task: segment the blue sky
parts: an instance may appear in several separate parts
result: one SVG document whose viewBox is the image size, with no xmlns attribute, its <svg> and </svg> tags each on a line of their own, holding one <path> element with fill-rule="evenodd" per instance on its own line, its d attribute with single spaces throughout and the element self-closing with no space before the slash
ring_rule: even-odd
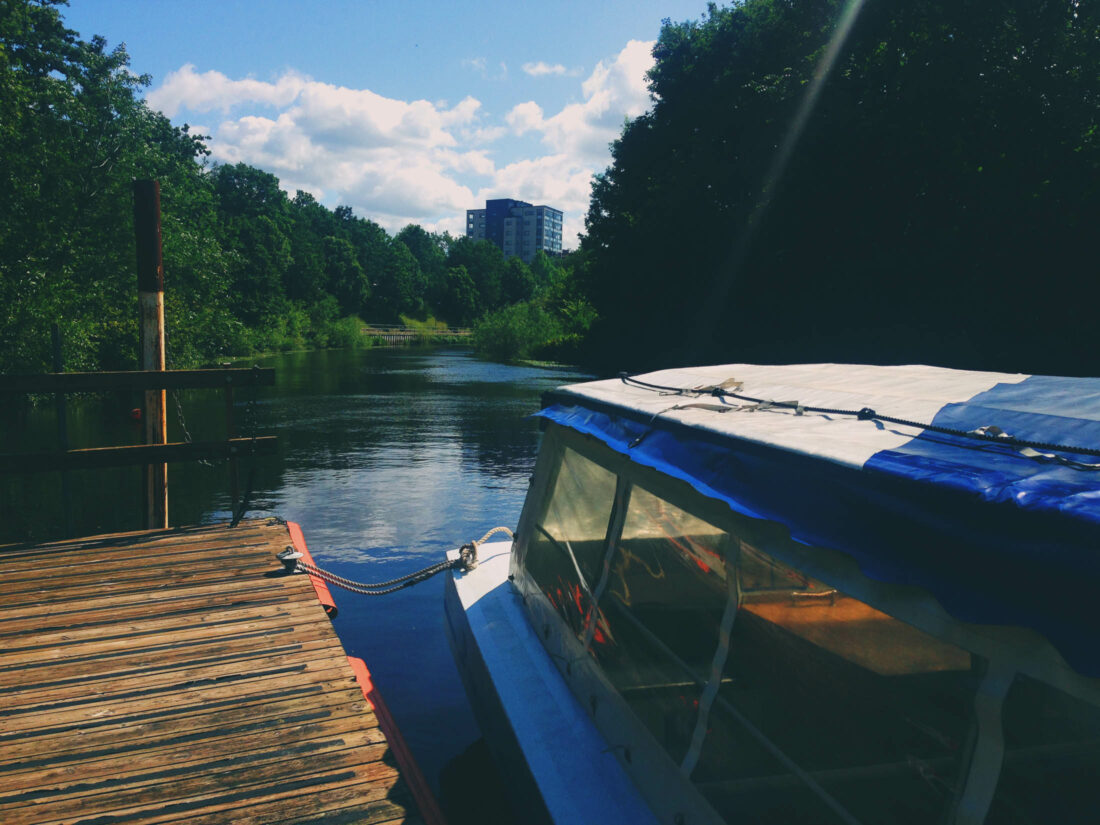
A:
<svg viewBox="0 0 1100 825">
<path fill-rule="evenodd" d="M 281 0 L 167 2 L 163 0 L 71 0 L 64 20 L 85 38 L 102 33 L 111 45 L 126 43 L 134 71 L 153 75 L 146 100 L 178 124 L 189 123 L 211 136 L 208 144 L 218 162 L 242 161 L 277 174 L 288 191 L 305 188 L 330 207 L 345 203 L 394 232 L 410 221 L 438 230 L 462 231 L 465 209 L 479 207 L 486 197 L 516 197 L 566 211 L 565 246 L 572 247 L 583 224 L 591 176 L 609 164 L 608 143 L 618 135 L 625 118 L 638 115 L 650 105 L 643 81 L 662 19 L 698 19 L 706 9 L 704 0 L 633 0 L 629 2 L 408 2 L 331 0 L 322 4 Z"/>
</svg>

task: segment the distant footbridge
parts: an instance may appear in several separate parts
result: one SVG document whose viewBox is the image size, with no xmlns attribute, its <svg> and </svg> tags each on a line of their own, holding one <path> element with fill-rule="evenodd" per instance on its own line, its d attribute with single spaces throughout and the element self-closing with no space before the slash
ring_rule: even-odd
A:
<svg viewBox="0 0 1100 825">
<path fill-rule="evenodd" d="M 459 342 L 469 338 L 472 333 L 470 329 L 464 328 L 447 328 L 429 329 L 412 327 L 405 325 L 383 324 L 369 324 L 361 328 L 361 334 L 379 339 L 390 345 L 412 344 L 422 341 L 450 341 Z"/>
</svg>

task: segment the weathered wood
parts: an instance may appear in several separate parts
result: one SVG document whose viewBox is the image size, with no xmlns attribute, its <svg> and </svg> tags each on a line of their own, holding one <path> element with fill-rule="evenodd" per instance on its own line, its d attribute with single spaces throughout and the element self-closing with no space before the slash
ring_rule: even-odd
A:
<svg viewBox="0 0 1100 825">
<path fill-rule="evenodd" d="M 224 542 L 224 538 L 219 539 L 227 523 L 222 522 L 203 527 L 175 528 L 159 531 L 130 531 L 42 543 L 24 542 L 0 545 L 6 565 L 15 557 L 28 558 L 50 555 L 53 560 L 66 555 L 79 559 L 87 557 L 86 550 L 98 548 L 109 548 L 113 555 L 121 550 L 136 547 L 167 547 L 181 550 L 204 541 Z M 235 537 L 241 540 L 254 538 L 259 534 L 250 525 L 256 525 L 256 520 L 238 526 Z"/>
<path fill-rule="evenodd" d="M 6 611 L 0 610 L 0 644 L 10 637 L 37 630 L 48 632 L 69 629 L 110 625 L 150 614 L 149 603 L 132 601 L 121 603 L 101 603 L 86 609 L 80 606 L 67 610 L 54 610 L 45 618 L 19 607 Z M 183 623 L 189 621 L 194 614 L 220 607 L 272 604 L 290 604 L 310 600 L 312 594 L 289 592 L 281 588 L 268 588 L 263 590 L 231 593 L 202 593 L 191 590 L 187 596 L 170 600 L 162 600 L 155 605 L 157 615 L 176 618 Z"/>
<path fill-rule="evenodd" d="M 175 462 L 199 459 L 215 459 L 274 453 L 278 439 L 273 435 L 254 438 L 239 438 L 213 442 L 182 442 L 154 445 L 132 445 L 71 450 L 64 452 L 21 453 L 0 455 L 0 472 L 42 472 L 63 469 L 82 469 L 140 465 L 150 461 Z"/>
<path fill-rule="evenodd" d="M 229 545 L 200 543 L 175 549 L 168 545 L 124 545 L 111 549 L 110 555 L 103 555 L 97 548 L 91 547 L 80 553 L 51 553 L 49 570 L 42 570 L 42 556 L 19 556 L 15 552 L 5 559 L 4 569 L 9 581 L 14 581 L 29 573 L 38 580 L 57 577 L 65 578 L 92 570 L 105 571 L 123 567 L 135 569 L 145 568 L 156 569 L 166 564 L 187 564 L 194 560 L 238 557 L 243 548 L 260 545 L 256 542 L 242 541 Z"/>
<path fill-rule="evenodd" d="M 232 600 L 256 596 L 279 596 L 288 590 L 284 580 L 279 578 L 265 579 L 261 582 L 238 582 L 235 593 L 223 580 L 192 587 L 182 587 L 169 583 L 154 592 L 141 587 L 120 593 L 98 594 L 84 598 L 80 606 L 70 608 L 71 611 L 108 610 L 138 602 L 136 597 L 146 596 L 141 603 L 147 611 L 176 607 L 181 604 L 194 604 L 196 600 L 210 600 L 210 604 L 228 595 Z M 12 617 L 22 617 L 35 614 L 35 610 L 24 602 L 12 606 L 0 595 L 0 620 Z M 55 615 L 66 613 L 68 602 L 62 599 L 55 602 L 42 602 L 41 605 L 49 611 L 46 615 L 52 619 Z"/>
<path fill-rule="evenodd" d="M 210 627 L 204 636 L 202 627 L 186 635 L 175 636 L 170 632 L 156 633 L 144 638 L 136 638 L 123 634 L 107 640 L 88 640 L 46 649 L 36 644 L 14 650 L 0 661 L 0 674 L 40 670 L 46 666 L 67 662 L 75 666 L 121 658 L 126 662 L 144 651 L 160 653 L 159 662 L 188 662 L 195 658 L 208 656 L 210 646 L 220 646 L 223 651 L 230 642 L 246 641 L 264 637 L 270 639 L 272 645 L 288 645 L 291 638 L 301 641 L 325 638 L 324 629 L 311 627 L 315 622 L 300 615 L 266 617 L 252 621 L 236 622 Z M 284 629 L 289 621 L 296 622 L 294 636 Z"/>
<path fill-rule="evenodd" d="M 89 821 L 151 823 L 419 822 L 411 796 L 399 775 L 387 743 L 306 575 L 282 575 L 273 554 L 291 542 L 283 524 L 246 522 L 236 529 L 208 528 L 116 535 L 118 559 L 107 538 L 55 543 L 44 549 L 22 544 L 10 556 L 0 551 L 0 823 L 19 825 Z"/>
<path fill-rule="evenodd" d="M 109 694 L 104 692 L 103 681 L 109 674 L 113 690 L 123 693 L 173 684 L 239 680 L 243 677 L 256 678 L 288 672 L 293 668 L 301 672 L 315 673 L 342 667 L 342 649 L 321 639 L 278 645 L 259 653 L 247 650 L 206 658 L 199 656 L 165 663 L 150 656 L 128 658 L 124 661 L 95 661 L 96 667 L 74 669 L 67 663 L 35 670 L 36 685 L 28 686 L 25 679 L 17 680 L 18 672 L 5 674 L 5 684 L 0 690 L 0 695 L 10 708 L 25 707 L 38 703 L 74 701 L 89 697 L 106 698 Z"/>
<path fill-rule="evenodd" d="M 189 743 L 149 749 L 132 755 L 125 766 L 119 767 L 110 756 L 89 759 L 81 763 L 80 783 L 90 783 L 102 777 L 120 780 L 115 786 L 123 785 L 128 777 L 138 776 L 149 771 L 177 765 L 185 765 L 198 761 L 196 746 Z M 200 746 L 206 758 L 220 758 L 247 751 L 270 751 L 282 745 L 284 731 L 267 729 L 219 737 Z M 332 737 L 341 737 L 348 745 L 361 746 L 377 745 L 368 732 L 360 729 L 358 719 L 346 716 L 302 725 L 301 742 L 318 742 L 317 748 L 332 749 L 323 740 Z M 46 770 L 33 768 L 14 771 L 4 777 L 4 795 L 27 788 L 61 790 L 74 782 L 71 770 L 60 767 Z"/>
<path fill-rule="evenodd" d="M 165 371 L 164 275 L 162 256 L 160 199 L 159 182 L 154 180 L 134 180 L 134 225 L 136 242 L 139 309 L 140 367 L 147 371 Z M 168 526 L 167 465 L 164 461 L 145 465 L 143 469 L 146 527 L 152 529 Z M 151 445 L 167 444 L 166 397 L 164 389 L 146 391 L 143 416 L 145 443 Z"/>
<path fill-rule="evenodd" d="M 274 701 L 253 695 L 253 701 L 231 709 L 217 708 L 136 723 L 132 720 L 105 720 L 95 728 L 86 727 L 55 732 L 39 730 L 19 741 L 6 741 L 0 749 L 0 774 L 26 769 L 45 770 L 52 766 L 83 762 L 101 758 L 116 759 L 121 752 L 130 756 L 179 743 L 195 743 L 256 730 L 276 729 L 349 715 L 357 717 L 377 742 L 385 741 L 373 720 L 371 712 L 357 687 L 340 692 L 314 693 Z"/>
<path fill-rule="evenodd" d="M 55 406 L 57 418 L 58 444 L 58 449 L 66 452 L 69 448 L 66 399 L 64 393 L 55 393 Z M 62 471 L 61 475 L 62 493 L 62 503 L 65 520 L 65 534 L 67 538 L 75 535 L 72 507 L 72 495 L 70 478 L 67 472 Z M 51 330 L 52 335 L 53 367 L 55 373 L 63 373 L 63 366 L 62 337 L 59 325 L 54 323 Z"/>
<path fill-rule="evenodd" d="M 275 369 L 257 368 L 200 369 L 196 370 L 98 372 L 74 372 L 25 375 L 0 375 L 0 393 L 53 393 L 102 392 L 120 390 L 132 390 L 213 389 L 227 387 L 273 386 L 275 382 Z"/>
<path fill-rule="evenodd" d="M 239 505 L 240 495 L 239 472 L 238 459 L 232 456 L 229 461 L 230 492 L 231 512 L 236 513 Z M 226 436 L 229 440 L 235 437 L 234 406 L 234 393 L 232 384 L 226 384 L 224 391 L 225 412 L 226 424 Z"/>
</svg>

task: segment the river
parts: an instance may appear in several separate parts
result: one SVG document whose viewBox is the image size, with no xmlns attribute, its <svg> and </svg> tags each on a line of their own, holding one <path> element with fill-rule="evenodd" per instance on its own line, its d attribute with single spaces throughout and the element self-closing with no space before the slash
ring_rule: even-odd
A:
<svg viewBox="0 0 1100 825">
<path fill-rule="evenodd" d="M 527 415 L 538 408 L 541 392 L 586 376 L 570 370 L 506 366 L 480 361 L 463 351 L 443 349 L 371 349 L 290 353 L 260 359 L 255 363 L 276 369 L 276 387 L 238 393 L 235 406 L 240 435 L 278 435 L 278 453 L 241 467 L 242 486 L 251 471 L 254 489 L 249 516 L 274 515 L 300 523 L 317 563 L 343 576 L 364 581 L 387 580 L 443 559 L 444 553 L 498 525 L 516 526 L 538 445 L 539 428 Z M 339 612 L 333 623 L 348 653 L 364 658 L 428 779 L 448 795 L 448 775 L 457 775 L 454 760 L 480 737 L 450 654 L 443 627 L 443 576 L 388 596 L 368 598 L 333 589 Z M 76 532 L 81 535 L 140 528 L 140 474 L 135 467 L 71 474 Z M 0 479 L 0 541 L 57 538 L 64 520 L 58 474 Z M 172 525 L 210 522 L 229 517 L 228 473 L 224 461 L 209 465 L 169 465 L 169 517 Z M 140 434 L 128 415 L 138 398 L 71 399 L 68 430 L 72 448 L 134 443 Z M 224 400 L 217 391 L 191 391 L 169 396 L 169 440 L 224 438 Z M 53 448 L 57 438 L 52 404 L 0 412 L 0 451 Z M 475 763 L 466 773 L 487 769 Z"/>
</svg>

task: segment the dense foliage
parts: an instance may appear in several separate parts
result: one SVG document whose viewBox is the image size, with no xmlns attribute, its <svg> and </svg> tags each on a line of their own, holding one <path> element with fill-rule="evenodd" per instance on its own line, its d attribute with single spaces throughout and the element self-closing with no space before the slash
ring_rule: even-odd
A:
<svg viewBox="0 0 1100 825">
<path fill-rule="evenodd" d="M 1100 212 L 1100 72 L 1100 10 L 1077 0 L 907 0 L 900 2 L 822 0 L 751 0 L 724 10 L 712 6 L 700 23 L 666 23 L 655 48 L 651 112 L 629 123 L 613 148 L 613 165 L 596 180 L 587 222 L 585 282 L 600 316 L 588 351 L 611 367 L 723 360 L 905 362 L 1057 373 L 1094 373 L 1100 328 L 1093 320 L 1094 224 Z M 841 23 L 846 7 L 859 11 L 845 40 Z M 798 108 L 816 94 L 816 102 L 803 119 Z M 830 43 L 839 49 L 827 74 Z"/>
<path fill-rule="evenodd" d="M 15 0 L 0 4 L 0 372 L 39 371 L 50 369 L 50 326 L 60 324 L 67 370 L 134 368 L 136 360 L 137 304 L 131 180 L 152 177 L 161 183 L 169 364 L 179 367 L 257 351 L 309 346 L 345 346 L 363 343 L 360 317 L 379 324 L 419 318 L 467 327 L 486 314 L 529 299 L 565 279 L 562 267 L 542 261 L 532 270 L 517 259 L 506 260 L 495 246 L 409 226 L 393 237 L 346 206 L 330 210 L 303 191 L 289 198 L 273 175 L 246 165 L 210 165 L 204 138 L 150 110 L 140 98 L 150 78 L 130 73 L 126 51 L 97 37 L 87 42 L 65 27 L 58 9 L 64 0 Z M 518 352 L 497 350 L 499 357 L 515 357 Z"/>
<path fill-rule="evenodd" d="M 134 365 L 136 300 L 130 186 L 135 177 L 161 180 L 170 360 L 176 367 L 264 349 L 361 344 L 360 320 L 474 326 L 477 348 L 495 358 L 567 358 L 615 369 L 730 360 L 916 362 L 1049 373 L 1092 373 L 1100 336 L 1089 300 L 1095 273 L 1091 228 L 1100 210 L 1100 11 L 1077 0 L 751 0 L 709 10 L 699 22 L 665 23 L 655 48 L 651 111 L 628 123 L 612 148 L 613 165 L 595 179 L 581 250 L 564 260 L 507 261 L 493 245 L 408 226 L 394 236 L 343 206 L 330 210 L 304 191 L 288 197 L 274 176 L 246 165 L 210 165 L 204 137 L 175 126 L 140 100 L 148 78 L 130 73 L 126 52 L 65 29 L 58 10 L 64 0 L 13 0 L 0 5 L 0 371 L 48 369 L 50 323 L 62 324 L 68 369 L 123 368 Z"/>
</svg>

